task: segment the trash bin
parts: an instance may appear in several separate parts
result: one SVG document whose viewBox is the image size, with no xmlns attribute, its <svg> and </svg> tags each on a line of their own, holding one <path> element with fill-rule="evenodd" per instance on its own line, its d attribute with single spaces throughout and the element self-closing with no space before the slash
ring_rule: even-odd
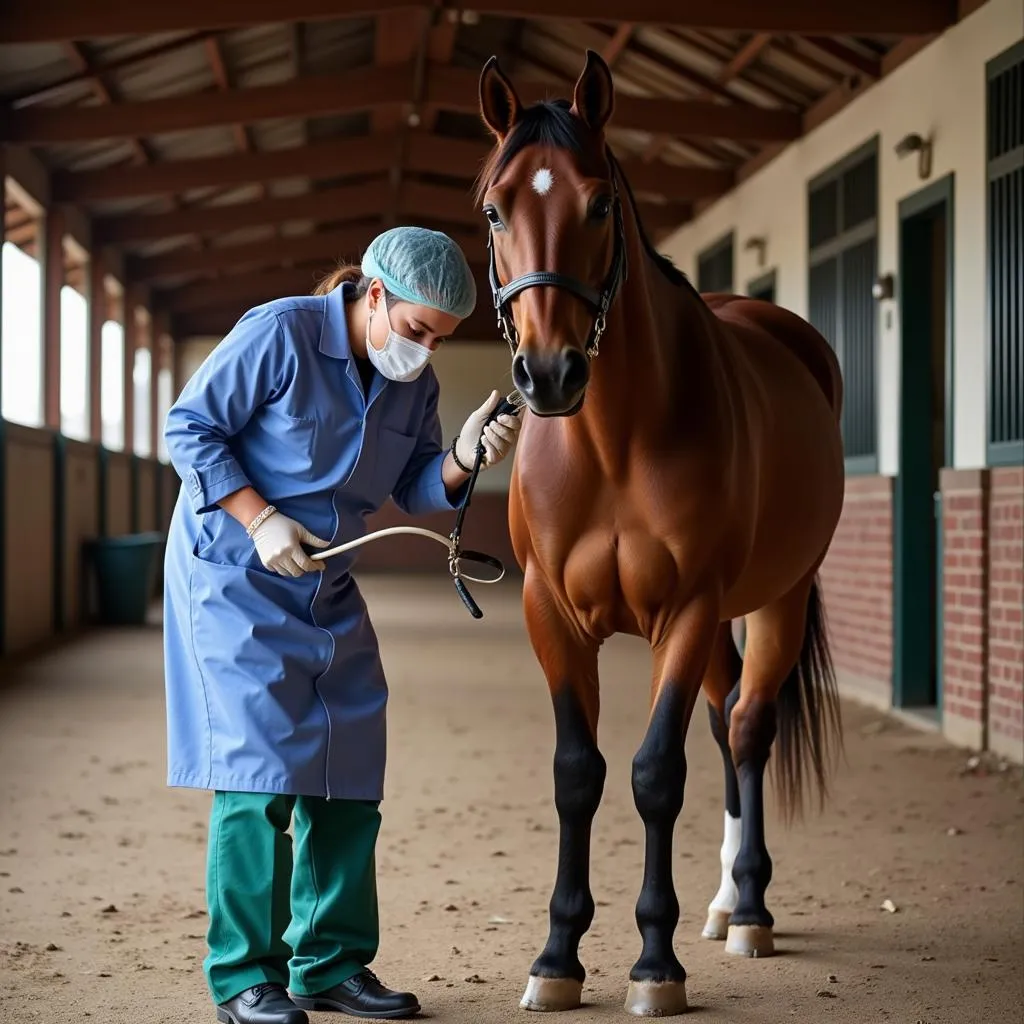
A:
<svg viewBox="0 0 1024 1024">
<path fill-rule="evenodd" d="M 144 625 L 149 603 L 154 594 L 159 555 L 164 539 L 160 532 L 146 532 L 119 536 L 98 538 L 87 543 L 96 575 L 99 619 L 105 625 Z"/>
</svg>

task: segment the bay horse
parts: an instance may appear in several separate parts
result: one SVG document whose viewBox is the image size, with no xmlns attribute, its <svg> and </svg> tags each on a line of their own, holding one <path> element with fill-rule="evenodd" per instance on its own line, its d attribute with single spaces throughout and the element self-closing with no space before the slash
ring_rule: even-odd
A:
<svg viewBox="0 0 1024 1024">
<path fill-rule="evenodd" d="M 602 795 L 607 766 L 597 744 L 599 705 L 598 650 L 615 632 L 643 636 L 653 649 L 653 677 L 646 734 L 632 764 L 632 791 L 645 831 L 645 869 L 635 912 L 643 948 L 629 975 L 626 1010 L 641 1016 L 672 1015 L 686 1010 L 685 972 L 672 947 L 680 912 L 672 872 L 672 829 L 682 809 L 686 776 L 685 737 L 697 697 L 704 689 L 726 776 L 721 888 L 711 902 L 704 937 L 726 940 L 726 951 L 753 957 L 773 954 L 773 919 L 764 902 L 773 867 L 764 841 L 763 780 L 771 748 L 780 806 L 787 820 L 802 807 L 805 783 L 813 781 L 824 802 L 833 757 L 843 742 L 839 707 L 817 574 L 838 523 L 844 495 L 840 368 L 828 342 L 805 321 L 778 306 L 735 295 L 700 295 L 644 235 L 631 189 L 603 134 L 615 105 L 611 71 L 591 50 L 571 99 L 524 106 L 493 57 L 480 74 L 480 110 L 496 144 L 480 172 L 476 198 L 489 225 L 490 282 L 500 330 L 512 349 L 512 379 L 528 406 L 515 457 L 509 499 L 510 534 L 524 577 L 524 613 L 530 641 L 549 686 L 555 720 L 554 791 L 560 834 L 546 945 L 533 965 L 520 1006 L 535 1011 L 579 1007 L 585 974 L 577 949 L 595 914 L 589 878 L 591 825 Z M 732 642 L 731 622 L 742 619 L 747 632 L 742 657 Z"/>
</svg>

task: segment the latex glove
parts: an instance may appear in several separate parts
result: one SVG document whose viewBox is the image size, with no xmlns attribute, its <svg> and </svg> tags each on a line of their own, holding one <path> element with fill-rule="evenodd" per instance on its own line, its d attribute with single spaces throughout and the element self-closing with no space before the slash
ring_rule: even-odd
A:
<svg viewBox="0 0 1024 1024">
<path fill-rule="evenodd" d="M 499 417 L 483 429 L 483 441 L 485 452 L 484 466 L 491 469 L 506 457 L 515 441 L 522 424 L 519 415 L 508 413 Z M 477 444 L 480 439 L 483 423 L 501 400 L 499 392 L 493 391 L 487 400 L 470 415 L 459 434 L 455 453 L 461 465 L 472 468 L 475 462 Z"/>
<path fill-rule="evenodd" d="M 301 547 L 303 543 L 322 549 L 327 548 L 331 542 L 315 536 L 299 523 L 279 512 L 274 512 L 253 531 L 252 539 L 264 567 L 282 576 L 299 577 L 305 573 L 323 571 L 324 562 L 314 562 Z"/>
</svg>

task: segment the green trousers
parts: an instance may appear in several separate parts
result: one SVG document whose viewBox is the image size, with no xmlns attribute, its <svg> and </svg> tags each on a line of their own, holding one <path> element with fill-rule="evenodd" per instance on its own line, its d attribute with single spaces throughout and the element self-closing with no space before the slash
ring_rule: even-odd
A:
<svg viewBox="0 0 1024 1024">
<path fill-rule="evenodd" d="M 381 820 L 377 803 L 312 797 L 216 791 L 212 803 L 207 866 L 208 954 L 203 966 L 214 1002 L 222 1003 L 262 981 L 284 984 L 297 994 L 311 996 L 344 982 L 373 960 L 378 948 L 379 932 L 374 850 Z M 286 831 L 293 818 L 294 844 Z"/>
</svg>

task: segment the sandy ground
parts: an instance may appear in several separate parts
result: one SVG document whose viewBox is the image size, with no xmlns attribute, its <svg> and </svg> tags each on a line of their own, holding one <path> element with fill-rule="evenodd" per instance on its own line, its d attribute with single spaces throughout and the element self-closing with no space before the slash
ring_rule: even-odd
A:
<svg viewBox="0 0 1024 1024">
<path fill-rule="evenodd" d="M 769 845 L 776 869 L 768 900 L 777 920 L 778 957 L 754 962 L 727 957 L 721 945 L 698 938 L 707 903 L 717 887 L 722 805 L 721 765 L 700 705 L 690 735 L 686 802 L 676 833 L 676 882 L 683 910 L 675 945 L 687 972 L 693 1019 L 741 1023 L 779 1020 L 947 1024 L 1021 1021 L 1024 912 L 1024 791 L 1018 770 L 967 766 L 968 755 L 874 713 L 846 704 L 847 756 L 830 810 L 789 831 L 770 820 Z M 204 863 L 208 794 L 164 788 L 165 743 L 159 631 L 148 629 L 94 635 L 6 674 L 0 701 L 0 1022 L 188 1022 L 214 1019 L 200 967 L 205 952 Z M 546 689 L 526 641 L 515 588 L 478 588 L 486 619 L 473 622 L 446 583 L 371 580 L 365 583 L 392 682 L 389 777 L 379 860 L 384 942 L 376 965 L 386 982 L 418 991 L 427 1017 L 460 1024 L 530 1019 L 516 1007 L 531 962 L 543 944 L 556 845 L 550 764 L 554 732 Z M 640 950 L 632 912 L 641 877 L 642 830 L 631 800 L 628 768 L 643 731 L 650 657 L 641 642 L 616 638 L 603 655 L 602 747 L 610 767 L 605 799 L 595 825 L 593 883 L 599 912 L 581 950 L 590 974 L 583 1009 L 567 1016 L 572 1021 L 628 1020 L 622 1008 L 628 970 Z"/>
</svg>

